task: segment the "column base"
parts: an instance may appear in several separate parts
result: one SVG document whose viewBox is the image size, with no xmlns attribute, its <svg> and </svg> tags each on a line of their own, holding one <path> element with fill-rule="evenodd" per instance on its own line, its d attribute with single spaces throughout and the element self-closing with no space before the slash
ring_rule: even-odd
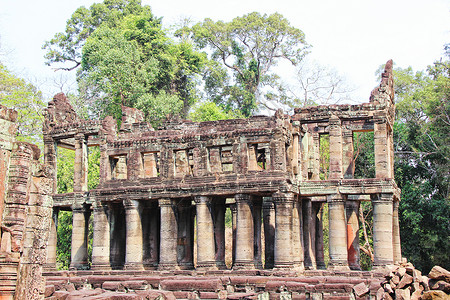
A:
<svg viewBox="0 0 450 300">
<path fill-rule="evenodd" d="M 350 269 L 347 262 L 341 261 L 330 261 L 328 266 L 328 270 L 346 271 L 349 271 Z"/>
<path fill-rule="evenodd" d="M 293 269 L 294 265 L 293 262 L 275 262 L 273 270 L 280 270 Z"/>
<path fill-rule="evenodd" d="M 192 262 L 183 262 L 179 263 L 179 269 L 182 270 L 193 270 L 194 268 L 194 266 Z"/>
<path fill-rule="evenodd" d="M 216 261 L 216 267 L 220 270 L 224 270 L 228 269 L 224 261 Z"/>
<path fill-rule="evenodd" d="M 44 272 L 55 271 L 56 271 L 56 263 L 47 263 L 45 264 L 44 264 L 43 268 Z"/>
<path fill-rule="evenodd" d="M 112 270 L 112 269 L 109 263 L 95 263 L 97 264 L 92 264 L 91 269 L 92 270 L 103 270 L 108 271 Z"/>
<path fill-rule="evenodd" d="M 255 266 L 254 261 L 235 261 L 232 268 L 234 270 L 250 270 L 255 269 Z"/>
<path fill-rule="evenodd" d="M 70 264 L 69 269 L 70 270 L 88 270 L 90 269 L 88 264 L 87 262 L 85 263 L 76 263 Z"/>
<path fill-rule="evenodd" d="M 214 271 L 218 270 L 218 268 L 215 261 L 211 261 L 209 262 L 198 262 L 195 269 L 197 270 L 206 271 Z"/>
<path fill-rule="evenodd" d="M 173 270 L 180 270 L 180 267 L 175 263 L 160 263 L 158 266 L 158 270 L 162 271 Z"/>
<path fill-rule="evenodd" d="M 125 263 L 124 268 L 122 269 L 127 270 L 144 270 L 144 266 L 143 263 Z"/>
</svg>

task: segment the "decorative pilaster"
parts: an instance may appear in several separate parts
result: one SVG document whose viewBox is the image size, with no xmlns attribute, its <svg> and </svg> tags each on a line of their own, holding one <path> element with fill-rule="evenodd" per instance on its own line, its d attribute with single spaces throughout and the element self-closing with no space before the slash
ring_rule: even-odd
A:
<svg viewBox="0 0 450 300">
<path fill-rule="evenodd" d="M 206 196 L 196 196 L 195 199 L 197 214 L 197 269 L 205 269 L 212 270 L 217 269 L 215 262 L 215 247 L 213 222 L 211 213 L 210 208 L 211 202 L 211 198 Z"/>
<path fill-rule="evenodd" d="M 143 270 L 143 242 L 142 225 L 140 211 L 139 202 L 135 200 L 124 200 L 123 205 L 124 205 L 126 222 L 126 242 L 125 263 L 124 268 L 134 270 Z"/>
<path fill-rule="evenodd" d="M 95 202 L 93 206 L 94 219 L 93 226 L 93 237 L 92 260 L 92 265 L 91 269 L 98 270 L 111 270 L 110 259 L 110 224 L 108 219 L 108 215 L 109 209 L 107 205 L 99 202 Z"/>
<path fill-rule="evenodd" d="M 275 193 L 272 197 L 275 204 L 275 238 L 274 261 L 274 268 L 284 269 L 287 268 L 292 268 L 293 264 L 292 257 L 292 216 L 294 196 L 292 193 Z"/>
<path fill-rule="evenodd" d="M 328 196 L 327 203 L 328 201 L 329 217 L 329 253 L 330 259 L 328 268 L 333 269 L 348 270 L 347 243 L 346 218 L 345 213 L 345 200 L 343 195 L 337 193 L 336 195 Z"/>
<path fill-rule="evenodd" d="M 377 116 L 377 118 L 374 122 L 374 149 L 376 173 L 376 178 L 392 178 L 392 172 L 390 151 L 391 147 L 388 145 L 389 137 L 388 126 L 386 122 L 386 116 Z"/>
<path fill-rule="evenodd" d="M 388 264 L 392 264 L 394 262 L 393 237 L 393 194 L 380 194 L 378 195 L 372 195 L 373 215 L 373 235 L 374 257 L 374 266 L 384 266 Z"/>
<path fill-rule="evenodd" d="M 70 269 L 88 269 L 88 254 L 87 250 L 89 221 L 90 211 L 84 207 L 75 207 L 72 209 L 73 215 L 72 235 L 71 250 L 71 260 Z"/>
<path fill-rule="evenodd" d="M 233 268 L 251 269 L 254 268 L 254 229 L 252 211 L 252 202 L 250 194 L 236 194 L 235 197 L 237 208 L 236 240 L 236 258 L 233 265 Z"/>
<path fill-rule="evenodd" d="M 177 258 L 177 235 L 178 237 L 177 228 L 177 222 L 175 212 L 176 207 L 174 207 L 171 199 L 159 199 L 160 213 L 161 222 L 160 225 L 160 259 L 158 268 L 161 270 L 174 270 L 178 269 Z"/>
</svg>

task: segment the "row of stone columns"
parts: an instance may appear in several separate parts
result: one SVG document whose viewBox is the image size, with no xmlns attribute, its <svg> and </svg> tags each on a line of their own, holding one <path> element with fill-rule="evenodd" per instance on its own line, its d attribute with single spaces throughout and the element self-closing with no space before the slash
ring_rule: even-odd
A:
<svg viewBox="0 0 450 300">
<path fill-rule="evenodd" d="M 225 199 L 206 196 L 195 196 L 195 213 L 190 200 L 159 199 L 158 206 L 145 206 L 145 201 L 126 200 L 121 204 L 107 204 L 96 202 L 93 206 L 93 240 L 92 269 L 110 269 L 122 265 L 126 269 L 158 268 L 163 270 L 192 269 L 194 264 L 194 228 L 193 219 L 197 217 L 197 268 L 206 270 L 225 269 Z M 264 225 L 265 253 L 265 268 L 287 269 L 306 269 L 324 268 L 322 211 L 324 203 L 303 199 L 299 202 L 293 193 L 274 193 L 271 198 L 256 197 L 248 194 L 235 194 L 235 204 L 231 204 L 233 233 L 233 269 L 262 268 L 261 226 Z M 328 197 L 329 221 L 329 267 L 336 269 L 359 269 L 359 224 L 358 219 L 359 199 L 336 194 Z M 374 266 L 378 266 L 401 261 L 401 253 L 398 220 L 398 202 L 392 200 L 392 194 L 372 195 L 373 213 Z M 88 262 L 87 248 L 90 207 L 73 207 L 73 220 L 71 268 L 78 269 L 87 268 Z M 56 240 L 57 212 L 55 209 L 52 229 L 50 233 L 48 265 L 54 265 L 56 261 Z"/>
</svg>

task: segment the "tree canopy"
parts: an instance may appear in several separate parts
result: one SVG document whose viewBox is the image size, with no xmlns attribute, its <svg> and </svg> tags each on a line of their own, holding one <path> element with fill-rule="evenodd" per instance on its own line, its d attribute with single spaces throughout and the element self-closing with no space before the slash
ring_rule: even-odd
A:
<svg viewBox="0 0 450 300">
<path fill-rule="evenodd" d="M 280 14 L 276 13 L 270 15 L 254 12 L 243 16 L 234 18 L 231 22 L 216 21 L 207 19 L 189 28 L 185 27 L 177 31 L 177 36 L 183 36 L 189 33 L 194 42 L 202 49 L 209 48 L 212 52 L 210 57 L 232 72 L 233 79 L 230 85 L 226 71 L 221 70 L 219 65 L 215 64 L 211 65 L 208 75 L 206 90 L 210 98 L 230 109 L 240 110 L 244 116 L 250 116 L 257 107 L 264 93 L 264 87 L 278 88 L 279 78 L 272 70 L 282 58 L 295 65 L 302 60 L 308 47 L 302 31 L 290 25 L 289 21 Z"/>
<path fill-rule="evenodd" d="M 18 111 L 18 121 L 17 119 L 18 128 L 17 139 L 39 144 L 42 140 L 42 131 L 44 101 L 41 93 L 35 86 L 12 74 L 4 65 L 0 63 L 0 102 L 1 104 Z"/>
<path fill-rule="evenodd" d="M 179 114 L 185 118 L 190 107 L 198 98 L 195 82 L 197 75 L 201 73 L 207 57 L 202 53 L 195 51 L 191 43 L 185 41 L 179 43 L 169 38 L 161 26 L 161 19 L 154 17 L 149 6 L 142 6 L 139 0 L 106 0 L 102 3 L 93 5 L 88 9 L 82 7 L 76 10 L 67 23 L 66 31 L 58 34 L 45 44 L 47 63 L 51 65 L 63 63 L 72 65 L 60 69 L 71 70 L 80 66 L 77 73 L 81 97 L 88 99 L 94 99 L 92 108 L 95 115 L 112 115 L 119 119 L 121 115 L 121 105 L 141 108 L 149 120 L 157 123 L 158 119 L 168 113 Z"/>
</svg>

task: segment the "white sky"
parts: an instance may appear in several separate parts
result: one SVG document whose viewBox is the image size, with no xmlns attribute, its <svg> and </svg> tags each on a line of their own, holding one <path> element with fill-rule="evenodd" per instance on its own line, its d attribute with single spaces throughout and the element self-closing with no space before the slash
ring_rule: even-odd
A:
<svg viewBox="0 0 450 300">
<path fill-rule="evenodd" d="M 367 101 L 371 90 L 378 84 L 374 74 L 380 65 L 392 58 L 397 66 L 404 67 L 412 66 L 416 70 L 424 69 L 435 60 L 442 57 L 444 43 L 450 43 L 450 0 L 339 0 L 299 0 L 295 1 L 279 0 L 230 0 L 226 1 L 204 0 L 142 0 L 144 4 L 150 5 L 155 15 L 163 18 L 163 25 L 168 26 L 176 23 L 182 18 L 186 17 L 198 22 L 206 18 L 228 21 L 235 17 L 254 11 L 270 14 L 278 11 L 294 25 L 305 33 L 307 42 L 312 45 L 310 57 L 322 64 L 335 69 L 357 88 L 355 95 L 361 103 Z M 44 51 L 41 47 L 45 41 L 51 39 L 55 33 L 64 31 L 65 24 L 75 9 L 83 5 L 87 7 L 98 1 L 80 0 L 0 0 L 0 59 L 7 67 L 18 75 L 34 81 L 48 96 L 60 91 L 51 78 L 66 76 L 60 71 L 55 74 L 50 68 L 44 65 Z"/>
</svg>

